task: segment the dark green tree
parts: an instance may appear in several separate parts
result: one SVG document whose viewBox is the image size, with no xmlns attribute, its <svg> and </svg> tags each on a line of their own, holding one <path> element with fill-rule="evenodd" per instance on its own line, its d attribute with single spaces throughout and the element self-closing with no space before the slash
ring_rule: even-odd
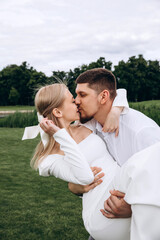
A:
<svg viewBox="0 0 160 240">
<path fill-rule="evenodd" d="M 26 62 L 23 62 L 20 66 L 13 64 L 6 67 L 0 71 L 0 105 L 18 104 L 19 105 L 34 105 L 34 100 L 35 92 L 38 87 L 54 83 L 61 81 L 65 83 L 69 88 L 69 89 L 75 97 L 76 80 L 79 75 L 85 71 L 95 68 L 105 68 L 111 71 L 112 67 L 112 62 L 106 61 L 104 57 L 100 57 L 97 61 L 82 65 L 66 72 L 64 71 L 53 71 L 51 77 L 47 77 L 43 72 L 38 72 Z M 113 72 L 117 79 L 117 88 L 125 88 L 127 91 L 129 101 L 140 101 L 156 99 L 160 99 L 160 64 L 158 60 L 152 61 L 146 61 L 142 54 L 137 57 L 133 56 L 128 59 L 128 61 L 120 61 L 117 66 L 115 66 Z"/>
<path fill-rule="evenodd" d="M 9 98 L 8 98 L 11 105 L 17 105 L 17 104 L 19 100 L 20 95 L 18 91 L 16 91 L 18 90 L 13 87 L 12 86 L 9 94 Z"/>
<path fill-rule="evenodd" d="M 160 65 L 159 61 L 150 61 L 150 59 L 147 63 L 147 67 L 146 82 L 146 86 L 145 91 L 146 95 L 145 96 L 145 100 L 153 100 L 160 99 Z"/>
<path fill-rule="evenodd" d="M 117 79 L 117 84 L 118 88 L 124 88 L 127 90 L 128 96 L 128 100 L 133 102 L 138 101 L 150 100 L 155 99 L 159 99 L 160 95 L 159 96 L 160 82 L 160 69 L 159 62 L 157 61 L 146 61 L 142 55 L 140 55 L 136 58 L 135 56 L 129 58 L 128 62 L 120 61 L 116 67 L 115 65 L 114 73 Z"/>
<path fill-rule="evenodd" d="M 8 105 L 11 103 L 13 104 L 13 95 L 16 95 L 16 90 L 17 92 L 17 97 L 14 98 L 16 102 L 15 103 L 15 104 L 22 105 L 32 105 L 33 103 L 34 94 L 34 90 L 39 84 L 43 85 L 47 82 L 47 78 L 44 73 L 40 72 L 38 72 L 27 64 L 28 63 L 24 62 L 19 66 L 14 64 L 10 65 L 3 69 L 0 73 L 0 82 L 1 86 L 0 95 L 0 104 L 3 105 Z"/>
</svg>

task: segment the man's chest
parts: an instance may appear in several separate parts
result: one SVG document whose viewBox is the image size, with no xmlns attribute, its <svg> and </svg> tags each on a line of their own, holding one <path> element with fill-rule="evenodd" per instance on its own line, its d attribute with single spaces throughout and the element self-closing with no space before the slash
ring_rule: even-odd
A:
<svg viewBox="0 0 160 240">
<path fill-rule="evenodd" d="M 115 133 L 109 133 L 105 134 L 97 131 L 97 135 L 99 135 L 103 140 L 104 141 L 109 152 L 117 163 L 121 166 L 122 165 L 134 154 L 134 150 L 133 142 L 131 139 L 132 137 L 121 136 L 115 137 Z"/>
</svg>

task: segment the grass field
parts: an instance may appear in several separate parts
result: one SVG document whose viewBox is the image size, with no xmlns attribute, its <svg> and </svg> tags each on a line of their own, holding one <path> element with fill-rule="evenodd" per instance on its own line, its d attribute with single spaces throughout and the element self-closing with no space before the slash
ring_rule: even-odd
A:
<svg viewBox="0 0 160 240">
<path fill-rule="evenodd" d="M 136 102 L 132 102 L 129 104 L 132 104 L 134 106 L 141 105 L 139 106 L 144 105 L 147 107 L 154 106 L 159 106 L 160 108 L 160 100 L 151 100 L 149 101 Z"/>
<path fill-rule="evenodd" d="M 72 240 L 84 240 L 88 238 L 88 233 L 84 230 L 81 214 L 81 199 L 70 193 L 67 187 L 67 183 L 53 177 L 40 177 L 37 172 L 34 171 L 30 168 L 29 163 L 33 150 L 39 140 L 40 139 L 21 141 L 24 128 L 0 128 L 0 164 L 1 162 L 0 173 L 1 178 L 0 181 L 0 239 L 3 240 Z M 150 107 L 152 110 L 152 105 L 157 106 L 155 113 L 157 119 L 160 119 L 160 113 L 159 109 L 160 104 L 160 100 L 155 101 L 150 101 L 138 103 L 131 103 L 137 105 L 145 105 L 145 108 Z M 3 108 L 7 110 L 16 110 L 8 107 Z M 25 110 L 23 107 L 20 109 L 17 105 L 17 110 Z"/>
<path fill-rule="evenodd" d="M 36 108 L 33 106 L 0 106 L 0 111 L 13 111 L 13 110 L 17 111 L 22 110 L 33 110 Z"/>
<path fill-rule="evenodd" d="M 84 230 L 81 214 L 81 199 L 70 193 L 67 187 L 67 183 L 53 177 L 40 177 L 37 172 L 35 172 L 30 168 L 29 163 L 33 150 L 39 139 L 22 141 L 21 140 L 23 129 L 17 128 L 0 128 L 0 158 L 1 162 L 0 173 L 1 178 L 0 185 L 0 204 L 1 208 L 0 221 L 0 240 L 69 240 L 73 239 L 80 240 L 84 240 L 88 238 L 88 233 Z"/>
</svg>

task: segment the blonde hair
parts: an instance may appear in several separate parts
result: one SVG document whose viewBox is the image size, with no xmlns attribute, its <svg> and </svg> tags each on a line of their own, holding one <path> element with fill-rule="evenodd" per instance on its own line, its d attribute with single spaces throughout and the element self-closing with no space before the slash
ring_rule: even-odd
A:
<svg viewBox="0 0 160 240">
<path fill-rule="evenodd" d="M 52 110 L 59 107 L 63 104 L 65 97 L 65 92 L 67 88 L 65 84 L 60 84 L 56 84 L 48 85 L 40 88 L 37 93 L 35 97 L 35 105 L 37 110 L 43 117 L 47 117 L 48 119 L 53 121 L 59 127 L 59 123 L 57 118 L 53 115 Z M 53 137 L 54 136 L 49 136 L 49 142 L 46 147 L 45 150 L 42 141 L 38 144 L 36 148 L 33 156 L 31 160 L 30 164 L 32 168 L 37 170 L 39 163 L 47 156 L 48 156 L 53 149 L 55 145 L 55 141 Z"/>
</svg>

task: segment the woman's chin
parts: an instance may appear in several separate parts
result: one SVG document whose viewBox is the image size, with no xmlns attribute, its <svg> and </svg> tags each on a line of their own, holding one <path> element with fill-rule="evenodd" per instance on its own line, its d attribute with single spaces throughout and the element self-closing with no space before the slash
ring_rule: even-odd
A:
<svg viewBox="0 0 160 240">
<path fill-rule="evenodd" d="M 79 113 L 78 115 L 76 115 L 74 119 L 72 119 L 71 123 L 76 122 L 74 121 L 79 121 L 80 119 Z"/>
<path fill-rule="evenodd" d="M 80 115 L 78 111 L 76 115 L 76 120 L 80 120 Z"/>
<path fill-rule="evenodd" d="M 76 117 L 75 121 L 80 120 L 80 116 L 79 116 L 77 117 Z"/>
</svg>

